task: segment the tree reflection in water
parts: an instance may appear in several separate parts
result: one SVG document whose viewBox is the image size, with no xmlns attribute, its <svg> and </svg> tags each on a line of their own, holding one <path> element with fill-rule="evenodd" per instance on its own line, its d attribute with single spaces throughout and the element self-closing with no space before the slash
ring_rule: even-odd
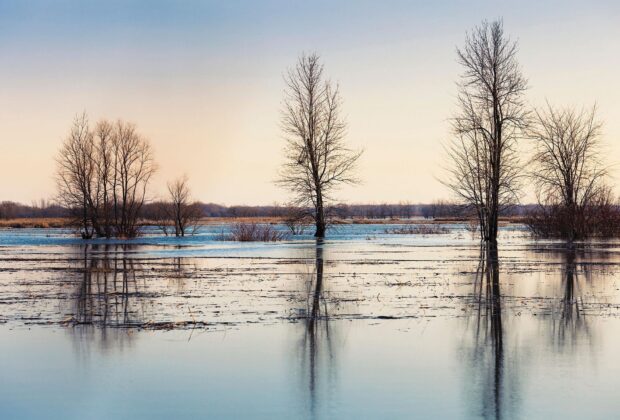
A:
<svg viewBox="0 0 620 420">
<path fill-rule="evenodd" d="M 472 347 L 471 370 L 466 376 L 472 404 L 480 401 L 481 405 L 474 408 L 476 416 L 495 419 L 519 417 L 518 412 L 520 394 L 519 389 L 520 379 L 527 365 L 527 358 L 517 352 L 528 353 L 528 349 L 519 338 L 527 325 L 532 322 L 542 327 L 543 337 L 550 336 L 556 350 L 575 349 L 574 344 L 591 343 L 592 339 L 584 313 L 583 280 L 591 277 L 588 262 L 579 263 L 577 251 L 572 247 L 568 247 L 557 254 L 562 258 L 561 272 L 553 271 L 550 283 L 555 290 L 537 295 L 536 302 L 543 302 L 541 307 L 534 305 L 534 313 L 521 316 L 523 301 L 515 295 L 502 295 L 498 254 L 496 250 L 482 249 L 474 280 L 473 311 L 469 319 L 474 321 L 471 326 Z M 510 282 L 518 282 L 520 277 L 512 273 L 506 273 Z M 512 343 L 508 352 L 507 342 Z"/>
<path fill-rule="evenodd" d="M 62 325 L 73 327 L 69 330 L 74 338 L 86 345 L 85 341 L 99 341 L 102 347 L 118 346 L 122 342 L 130 340 L 136 329 L 149 329 L 153 330 L 196 327 L 205 325 L 204 321 L 196 320 L 186 298 L 175 303 L 174 299 L 184 291 L 187 279 L 191 276 L 191 265 L 183 258 L 179 257 L 163 260 L 144 259 L 132 253 L 134 246 L 126 244 L 115 245 L 105 244 L 84 245 L 81 259 L 77 271 L 77 277 L 69 282 L 71 288 L 62 292 L 67 298 L 67 306 L 62 309 L 63 318 Z M 67 288 L 67 282 L 62 282 L 62 287 Z"/>
<path fill-rule="evenodd" d="M 552 326 L 553 342 L 557 349 L 561 350 L 578 343 L 581 339 L 591 343 L 591 337 L 585 315 L 584 309 L 582 280 L 590 278 L 591 274 L 587 263 L 577 264 L 577 252 L 575 248 L 571 246 L 566 249 L 562 254 L 562 280 L 561 285 L 562 291 L 558 309 L 554 309 L 554 313 L 552 317 Z"/>
<path fill-rule="evenodd" d="M 102 245 L 95 244 L 85 246 L 75 293 L 71 300 L 72 304 L 66 312 L 66 318 L 65 322 L 77 326 L 91 326 L 98 327 L 104 330 L 108 327 L 132 327 L 141 326 L 144 322 L 144 317 L 146 301 L 140 290 L 141 286 L 139 276 L 140 268 L 133 258 L 127 255 L 128 249 L 127 245 Z"/>
<path fill-rule="evenodd" d="M 168 280 L 169 285 L 175 289 L 178 294 L 184 291 L 187 285 L 187 281 L 192 275 L 190 270 L 190 265 L 187 261 L 187 258 L 179 257 L 173 257 L 169 262 L 161 263 L 165 265 L 165 276 Z"/>
<path fill-rule="evenodd" d="M 511 400 L 505 408 L 506 380 L 508 375 L 510 384 L 516 383 L 516 369 L 511 369 L 507 376 L 506 367 L 505 340 L 505 328 L 503 316 L 503 299 L 501 294 L 499 264 L 497 249 L 482 247 L 474 281 L 473 320 L 473 372 L 468 376 L 475 387 L 474 392 L 478 397 L 473 400 L 481 399 L 481 406 L 476 415 L 486 418 L 495 418 L 512 417 L 515 406 Z M 509 393 L 509 400 L 519 397 L 514 393 Z"/>
<path fill-rule="evenodd" d="M 319 417 L 319 396 L 330 397 L 329 389 L 335 388 L 334 384 L 337 371 L 337 362 L 335 356 L 335 347 L 333 337 L 334 332 L 329 320 L 329 303 L 326 297 L 325 286 L 323 249 L 324 245 L 322 239 L 317 239 L 314 249 L 314 267 L 304 275 L 304 279 L 306 307 L 304 311 L 304 333 L 301 343 L 301 350 L 302 376 L 307 382 L 306 388 L 308 395 L 309 410 L 311 417 Z M 327 378 L 327 384 L 323 383 L 322 378 Z M 322 388 L 325 384 L 328 389 Z"/>
</svg>

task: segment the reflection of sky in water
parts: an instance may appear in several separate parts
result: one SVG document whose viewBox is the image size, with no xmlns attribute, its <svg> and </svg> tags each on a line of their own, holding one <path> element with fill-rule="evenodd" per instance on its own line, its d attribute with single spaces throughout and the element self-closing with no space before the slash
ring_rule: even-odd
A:
<svg viewBox="0 0 620 420">
<path fill-rule="evenodd" d="M 307 357 L 299 347 L 305 333 L 302 324 L 257 325 L 210 333 L 194 333 L 190 339 L 189 331 L 128 333 L 121 330 L 107 331 L 109 344 L 101 343 L 101 331 L 92 334 L 70 329 L 0 329 L 3 351 L 0 402 L 3 418 L 29 417 L 62 418 L 178 418 L 183 417 L 310 418 L 312 412 L 319 418 L 475 418 L 485 414 L 493 418 L 494 393 L 486 376 L 493 375 L 494 361 L 490 358 L 474 358 L 469 354 L 471 334 L 458 319 L 398 320 L 376 325 L 368 321 L 333 321 L 333 354 L 318 348 L 314 379 L 310 378 Z M 537 334 L 529 319 L 520 318 L 505 325 L 502 418 L 611 418 L 618 409 L 616 394 L 618 379 L 617 357 L 620 341 L 612 336 L 606 337 L 592 352 L 584 342 L 578 353 L 565 354 L 553 351 L 544 334 Z M 617 319 L 608 319 L 600 328 L 615 330 L 620 326 Z M 313 379 L 315 390 L 309 391 Z"/>
<path fill-rule="evenodd" d="M 620 381 L 619 286 L 616 281 L 620 265 L 614 242 L 568 250 L 560 244 L 530 241 L 520 230 L 505 231 L 497 269 L 487 264 L 467 232 L 457 230 L 447 235 L 420 237 L 403 235 L 367 237 L 368 230 L 385 228 L 360 226 L 358 231 L 318 246 L 310 238 L 298 243 L 246 244 L 211 242 L 202 237 L 198 246 L 179 248 L 159 242 L 128 246 L 96 244 L 85 247 L 51 238 L 48 242 L 21 238 L 22 247 L 5 249 L 0 260 L 0 331 L 4 357 L 0 358 L 0 418 L 95 418 L 210 417 L 279 418 L 610 418 L 620 409 L 615 393 Z M 170 324 L 182 329 L 169 331 L 151 327 Z M 126 325 L 143 326 L 143 330 L 125 329 Z"/>
</svg>

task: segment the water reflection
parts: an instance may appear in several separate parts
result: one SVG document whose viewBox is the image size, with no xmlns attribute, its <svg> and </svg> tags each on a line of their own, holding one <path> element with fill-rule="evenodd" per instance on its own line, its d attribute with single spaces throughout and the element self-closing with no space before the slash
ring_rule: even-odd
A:
<svg viewBox="0 0 620 420">
<path fill-rule="evenodd" d="M 505 366 L 504 341 L 504 329 L 502 313 L 502 297 L 500 287 L 500 282 L 498 252 L 496 248 L 482 248 L 474 281 L 474 318 L 475 322 L 473 330 L 473 360 L 474 368 L 480 377 L 481 416 L 485 418 L 502 418 L 504 408 L 503 403 Z"/>
<path fill-rule="evenodd" d="M 141 325 L 144 321 L 144 301 L 140 299 L 140 282 L 137 274 L 140 270 L 132 258 L 126 256 L 126 246 L 93 245 L 84 247 L 83 264 L 81 271 L 81 280 L 78 284 L 75 295 L 73 312 L 67 315 L 72 317 L 71 321 L 76 324 L 104 327 L 128 327 Z"/>
<path fill-rule="evenodd" d="M 125 244 L 91 244 L 80 247 L 79 264 L 70 259 L 71 270 L 65 271 L 78 274 L 67 279 L 65 274 L 58 284 L 61 289 L 61 325 L 69 327 L 67 331 L 81 347 L 93 344 L 105 349 L 120 348 L 131 341 L 137 330 L 145 329 L 154 330 L 188 329 L 203 328 L 207 325 L 205 319 L 197 319 L 197 312 L 203 308 L 190 304 L 192 293 L 187 291 L 187 281 L 194 273 L 189 259 L 181 257 L 165 259 L 154 259 L 142 254 L 133 246 Z"/>
<path fill-rule="evenodd" d="M 133 333 L 129 328 L 143 326 L 148 315 L 148 308 L 153 305 L 152 299 L 145 293 L 145 280 L 141 265 L 131 254 L 132 248 L 127 245 L 92 244 L 83 246 L 80 263 L 77 267 L 77 276 L 74 281 L 60 283 L 67 298 L 65 308 L 61 308 L 63 315 L 63 324 L 72 327 L 67 330 L 73 339 L 78 353 L 88 354 L 90 345 L 94 344 L 104 350 L 117 350 L 131 344 Z"/>
<path fill-rule="evenodd" d="M 549 268 L 538 280 L 540 289 L 530 298 L 525 283 L 528 279 L 520 272 L 512 272 L 507 268 L 500 270 L 501 261 L 496 251 L 482 248 L 474 275 L 472 299 L 469 306 L 471 312 L 467 318 L 468 326 L 465 349 L 469 362 L 466 376 L 469 380 L 466 386 L 475 416 L 497 419 L 519 417 L 521 394 L 521 384 L 526 374 L 534 344 L 537 352 L 544 348 L 546 340 L 551 340 L 553 349 L 562 353 L 592 343 L 592 336 L 586 317 L 587 300 L 585 291 L 593 286 L 592 255 L 573 247 L 567 247 L 545 252 L 544 264 Z M 534 325 L 539 334 L 532 343 L 521 338 Z"/>
<path fill-rule="evenodd" d="M 108 245 L 99 250 L 96 244 L 90 250 L 87 246 L 84 251 L 82 278 L 77 291 L 75 301 L 74 321 L 79 324 L 91 324 L 101 326 L 124 326 L 139 325 L 142 321 L 141 316 L 143 312 L 140 303 L 134 298 L 139 295 L 139 287 L 136 275 L 136 268 L 133 260 L 124 257 L 124 249 L 111 249 Z M 120 251 L 121 257 L 110 257 Z"/>
<path fill-rule="evenodd" d="M 592 339 L 589 329 L 584 307 L 584 289 L 585 283 L 592 275 L 589 264 L 585 262 L 579 263 L 578 260 L 584 255 L 578 256 L 578 252 L 573 246 L 561 252 L 562 262 L 562 277 L 560 299 L 552 317 L 552 337 L 556 349 L 562 350 L 572 347 L 581 342 L 590 343 Z"/>
<path fill-rule="evenodd" d="M 173 257 L 171 261 L 167 270 L 166 276 L 170 285 L 170 286 L 174 287 L 177 293 L 181 293 L 185 290 L 187 281 L 191 276 L 189 268 L 189 263 L 187 262 L 187 258 L 179 257 Z"/>
<path fill-rule="evenodd" d="M 311 418 L 320 417 L 319 412 L 322 405 L 321 397 L 328 398 L 332 396 L 330 390 L 335 388 L 335 381 L 337 373 L 336 346 L 333 339 L 334 332 L 329 321 L 329 303 L 326 297 L 324 271 L 324 243 L 319 238 L 314 247 L 314 262 L 313 267 L 308 267 L 303 280 L 305 288 L 304 330 L 303 337 L 301 341 L 301 365 L 302 377 L 306 383 L 304 386 L 307 393 L 308 412 Z"/>
<path fill-rule="evenodd" d="M 575 416 L 614 417 L 613 390 L 618 378 L 613 368 L 620 342 L 613 337 L 620 327 L 616 278 L 620 268 L 617 248 L 561 249 L 557 243 L 506 245 L 498 256 L 470 247 L 409 247 L 391 244 L 379 249 L 373 241 L 350 244 L 338 241 L 321 244 L 276 244 L 279 258 L 230 258 L 228 252 L 204 259 L 177 251 L 100 245 L 40 255 L 32 253 L 27 260 L 5 261 L 0 278 L 11 287 L 0 291 L 2 315 L 17 317 L 42 314 L 35 322 L 54 324 L 68 315 L 74 328 L 67 328 L 83 354 L 93 360 L 71 377 L 72 361 L 62 364 L 50 357 L 54 332 L 32 328 L 32 334 L 45 333 L 44 339 L 3 328 L 7 346 L 16 342 L 13 334 L 21 334 L 22 345 L 5 358 L 10 369 L 21 354 L 36 351 L 32 360 L 51 360 L 50 366 L 63 366 L 63 375 L 57 379 L 43 363 L 36 371 L 27 364 L 21 372 L 10 374 L 4 394 L 10 403 L 22 378 L 49 379 L 47 389 L 60 389 L 76 401 L 90 401 L 95 394 L 103 407 L 126 407 L 156 416 L 160 408 L 151 401 L 170 402 L 170 395 L 182 397 L 178 407 L 219 417 L 239 415 L 240 411 L 284 418 L 302 417 L 337 418 L 348 417 L 495 418 L 525 417 L 530 413 L 548 412 L 550 417 Z M 143 333 L 122 326 L 166 324 L 175 329 L 190 325 L 195 315 L 198 325 L 221 325 L 204 334 L 181 331 Z M 134 383 L 139 377 L 136 388 L 158 398 L 140 399 L 128 391 L 120 402 L 117 383 Z M 583 352 L 592 335 L 602 342 L 591 353 Z M 180 361 L 170 369 L 160 363 L 172 354 Z M 112 351 L 100 358 L 101 347 L 117 350 L 132 344 L 131 352 Z M 308 251 L 306 270 L 300 269 L 300 253 Z M 281 322 L 292 308 L 296 323 Z M 69 357 L 64 337 L 57 353 Z M 64 382 L 76 384 L 75 389 L 62 389 Z M 462 265 L 472 254 L 471 269 Z M 152 379 L 166 374 L 165 384 Z M 58 395 L 45 390 L 39 395 Z"/>
<path fill-rule="evenodd" d="M 104 351 L 119 350 L 132 344 L 133 334 L 128 328 L 144 324 L 145 308 L 150 304 L 143 294 L 144 284 L 141 275 L 141 266 L 129 257 L 130 247 L 126 245 L 106 245 L 94 244 L 81 246 L 81 257 L 78 265 L 74 269 L 77 273 L 77 277 L 59 283 L 66 300 L 60 301 L 67 306 L 61 308 L 63 316 L 62 324 L 72 327 L 67 330 L 72 339 L 76 353 L 86 357 L 90 354 L 90 348 L 93 344 Z"/>
</svg>

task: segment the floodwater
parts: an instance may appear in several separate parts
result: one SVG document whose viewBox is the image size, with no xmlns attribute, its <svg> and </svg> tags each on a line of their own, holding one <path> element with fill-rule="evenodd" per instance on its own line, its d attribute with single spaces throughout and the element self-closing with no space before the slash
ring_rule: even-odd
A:
<svg viewBox="0 0 620 420">
<path fill-rule="evenodd" d="M 328 240 L 319 243 L 306 236 L 280 243 L 234 243 L 215 240 L 228 226 L 209 226 L 193 237 L 181 239 L 150 235 L 131 241 L 81 241 L 61 229 L 0 230 L 0 418 L 108 419 L 113 418 L 546 418 L 615 418 L 620 408 L 620 282 L 620 242 L 597 242 L 567 247 L 560 242 L 533 241 L 519 225 L 501 229 L 499 257 L 488 256 L 462 225 L 450 225 L 449 233 L 426 235 L 386 234 L 387 225 L 344 225 L 331 232 Z"/>
</svg>

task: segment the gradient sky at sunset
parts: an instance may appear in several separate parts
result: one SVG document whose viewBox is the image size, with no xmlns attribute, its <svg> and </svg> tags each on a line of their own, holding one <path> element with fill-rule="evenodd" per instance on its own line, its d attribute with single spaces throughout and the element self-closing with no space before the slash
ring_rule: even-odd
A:
<svg viewBox="0 0 620 420">
<path fill-rule="evenodd" d="M 160 169 L 153 183 L 152 196 L 160 195 L 167 180 L 187 173 L 197 200 L 230 204 L 266 204 L 285 201 L 288 194 L 272 184 L 282 159 L 283 140 L 278 126 L 283 87 L 282 75 L 303 51 L 316 51 L 322 56 L 328 76 L 340 83 L 351 147 L 365 149 L 358 171 L 363 185 L 342 189 L 341 198 L 355 202 L 425 202 L 450 196 L 438 180 L 445 164 L 442 146 L 449 138 L 448 118 L 454 110 L 458 70 L 454 49 L 463 43 L 465 32 L 483 20 L 503 17 L 506 31 L 520 43 L 519 60 L 531 87 L 526 97 L 531 105 L 542 105 L 546 99 L 557 105 L 591 106 L 596 101 L 604 127 L 608 164 L 620 162 L 620 2 L 616 1 L 328 1 L 43 1 L 0 1 L 0 200 L 30 201 L 54 196 L 54 157 L 75 115 L 85 110 L 93 121 L 101 117 L 131 120 L 152 142 Z M 620 181 L 620 166 L 611 172 Z"/>
</svg>

